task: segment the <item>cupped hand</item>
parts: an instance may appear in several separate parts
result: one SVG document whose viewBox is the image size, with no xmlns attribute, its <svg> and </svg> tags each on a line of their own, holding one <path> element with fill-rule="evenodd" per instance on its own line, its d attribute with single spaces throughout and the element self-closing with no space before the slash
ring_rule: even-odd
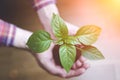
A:
<svg viewBox="0 0 120 80">
<path fill-rule="evenodd" d="M 35 54 L 36 59 L 37 59 L 40 66 L 45 70 L 51 74 L 61 77 L 65 78 L 69 78 L 73 77 L 78 76 L 84 73 L 89 66 L 86 62 L 86 59 L 81 56 L 78 56 L 78 57 L 76 61 L 69 72 L 67 73 L 61 65 L 60 63 L 59 56 L 59 46 L 56 46 L 52 43 L 49 49 L 46 51 L 42 53 L 39 53 Z M 80 54 L 79 52 L 78 54 Z"/>
</svg>

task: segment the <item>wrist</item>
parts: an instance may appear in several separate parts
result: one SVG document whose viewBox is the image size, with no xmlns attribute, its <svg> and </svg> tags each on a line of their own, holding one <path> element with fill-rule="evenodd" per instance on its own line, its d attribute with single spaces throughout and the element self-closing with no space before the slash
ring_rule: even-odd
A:
<svg viewBox="0 0 120 80">
<path fill-rule="evenodd" d="M 59 14 L 58 10 L 55 3 L 56 3 L 56 0 L 34 0 L 34 4 L 33 7 L 36 11 L 38 15 L 41 22 L 46 30 L 47 30 L 48 27 L 50 27 L 50 23 L 52 18 L 53 13 L 58 14 Z"/>
</svg>

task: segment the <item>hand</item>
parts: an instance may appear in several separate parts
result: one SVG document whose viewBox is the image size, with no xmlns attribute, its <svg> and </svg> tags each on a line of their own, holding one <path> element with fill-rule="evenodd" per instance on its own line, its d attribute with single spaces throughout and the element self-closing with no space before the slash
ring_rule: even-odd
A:
<svg viewBox="0 0 120 80">
<path fill-rule="evenodd" d="M 69 73 L 66 73 L 66 72 L 62 67 L 60 64 L 59 57 L 58 49 L 59 47 L 54 45 L 53 43 L 52 43 L 49 49 L 46 51 L 42 53 L 39 53 L 35 54 L 35 56 L 38 61 L 38 62 L 42 68 L 46 70 L 48 72 L 52 74 L 60 77 L 67 78 L 78 76 L 84 73 L 85 71 L 89 66 L 86 62 L 86 61 L 82 56 L 78 56 L 78 59 L 77 59 Z"/>
<path fill-rule="evenodd" d="M 89 66 L 86 62 L 86 59 L 81 56 L 80 54 L 81 53 L 77 51 L 77 56 L 76 61 L 69 72 L 70 73 L 66 73 L 66 72 L 62 66 L 61 67 L 59 56 L 59 46 L 54 46 L 56 45 L 52 43 L 49 49 L 46 51 L 42 53 L 39 53 L 35 54 L 35 56 L 38 61 L 38 62 L 42 68 L 49 72 L 50 73 L 57 76 L 65 78 L 69 78 L 73 77 L 78 76 L 84 73 Z M 74 26 L 70 27 L 68 27 L 70 32 L 70 34 L 74 34 L 74 32 L 76 32 L 73 27 Z M 78 29 L 76 26 L 76 30 Z M 70 26 L 70 24 L 68 25 Z"/>
</svg>

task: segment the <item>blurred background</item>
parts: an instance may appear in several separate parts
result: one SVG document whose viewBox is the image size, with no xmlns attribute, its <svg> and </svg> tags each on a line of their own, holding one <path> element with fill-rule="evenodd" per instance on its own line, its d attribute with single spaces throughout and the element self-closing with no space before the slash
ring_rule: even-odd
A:
<svg viewBox="0 0 120 80">
<path fill-rule="evenodd" d="M 84 25 L 93 24 L 101 27 L 102 28 L 102 32 L 98 40 L 94 45 L 95 46 L 102 52 L 105 57 L 105 60 L 97 61 L 88 61 L 91 63 L 91 67 L 86 71 L 86 73 L 81 76 L 75 78 L 69 79 L 72 80 L 120 80 L 120 50 L 120 46 L 119 48 L 120 42 L 120 0 L 74 0 L 76 1 L 70 0 L 57 0 L 57 5 L 61 15 L 65 20 L 71 23 L 80 27 Z M 13 48 L 0 47 L 0 80 L 57 80 L 65 80 L 51 75 L 46 72 L 39 67 L 36 61 L 32 55 L 28 52 L 26 51 Z M 30 30 L 31 31 L 35 31 L 39 29 L 42 29 L 42 26 L 35 11 L 33 9 L 31 5 L 28 0 L 0 0 L 0 18 L 6 21 L 14 24 L 24 29 Z"/>
</svg>

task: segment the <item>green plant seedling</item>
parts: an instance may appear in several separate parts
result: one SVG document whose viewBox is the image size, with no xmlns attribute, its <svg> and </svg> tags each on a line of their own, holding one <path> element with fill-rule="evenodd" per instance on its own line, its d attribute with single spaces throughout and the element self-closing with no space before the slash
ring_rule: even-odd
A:
<svg viewBox="0 0 120 80">
<path fill-rule="evenodd" d="M 102 53 L 95 47 L 91 45 L 96 42 L 100 34 L 101 30 L 102 29 L 94 25 L 87 25 L 82 27 L 77 31 L 75 35 L 68 35 L 68 30 L 66 24 L 65 24 L 63 19 L 59 16 L 55 14 L 53 14 L 53 17 L 51 23 L 52 28 L 54 35 L 56 38 L 56 40 L 52 39 L 49 33 L 43 30 L 38 31 L 33 33 L 30 37 L 27 43 L 28 47 L 35 52 L 40 53 L 46 51 L 50 46 L 51 42 L 54 42 L 55 44 L 60 46 L 59 51 L 59 53 L 60 61 L 63 67 L 66 71 L 67 72 L 69 72 L 71 68 L 75 61 L 76 57 L 76 49 L 80 50 L 82 55 L 83 56 L 87 58 L 88 59 L 93 60 L 97 60 L 104 59 L 104 55 L 103 57 Z M 83 46 L 81 47 L 78 46 Z"/>
</svg>

